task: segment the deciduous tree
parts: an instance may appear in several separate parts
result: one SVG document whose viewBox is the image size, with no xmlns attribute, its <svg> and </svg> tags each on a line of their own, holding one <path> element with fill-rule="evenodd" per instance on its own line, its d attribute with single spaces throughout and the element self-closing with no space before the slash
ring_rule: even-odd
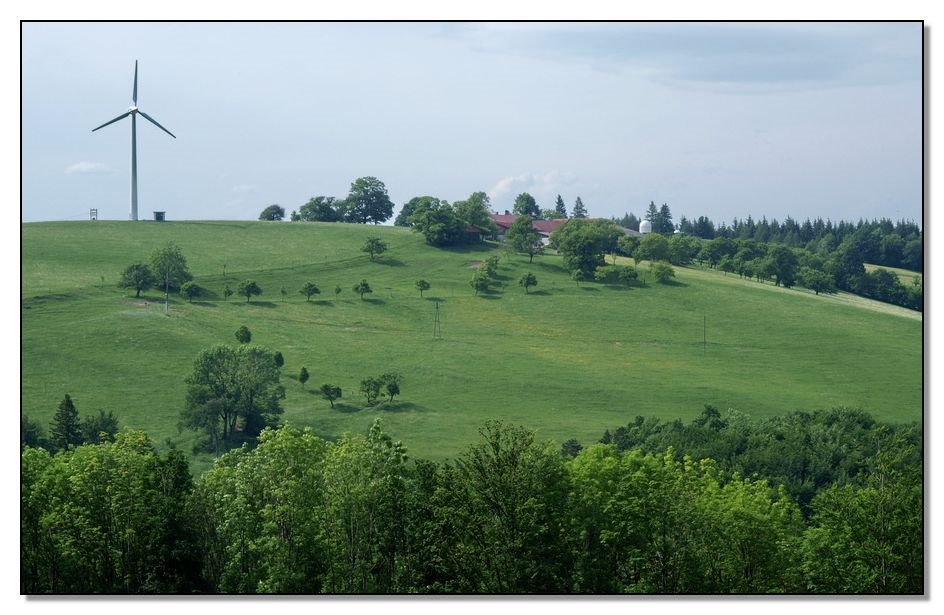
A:
<svg viewBox="0 0 944 615">
<path fill-rule="evenodd" d="M 540 217 L 540 208 L 537 204 L 533 196 L 526 192 L 522 192 L 516 197 L 513 208 L 513 213 L 520 216 L 528 216 L 534 219 Z"/>
<path fill-rule="evenodd" d="M 529 263 L 533 262 L 533 255 L 542 253 L 544 248 L 540 234 L 533 226 L 533 220 L 530 216 L 522 215 L 515 220 L 505 235 L 505 241 L 509 243 L 516 252 L 527 254 L 529 257 Z"/>
<path fill-rule="evenodd" d="M 279 382 L 280 373 L 271 351 L 263 347 L 245 344 L 237 347 L 218 345 L 200 352 L 194 362 L 193 371 L 187 379 L 186 407 L 181 416 L 183 426 L 202 431 L 208 436 L 213 450 L 218 450 L 220 442 L 231 439 L 239 426 L 249 435 L 257 435 L 266 425 L 275 425 L 282 409 L 278 401 L 284 397 L 284 389 Z"/>
<path fill-rule="evenodd" d="M 342 391 L 340 387 L 330 384 L 323 384 L 320 388 L 323 398 L 328 400 L 332 409 L 334 408 L 333 401 L 342 397 Z"/>
<path fill-rule="evenodd" d="M 535 275 L 530 272 L 526 272 L 519 280 L 519 285 L 525 288 L 527 294 L 529 291 L 529 287 L 537 285 L 537 279 Z"/>
<path fill-rule="evenodd" d="M 267 207 L 260 213 L 259 218 L 260 221 L 281 221 L 285 216 L 285 212 L 284 208 L 276 204 L 274 204 Z"/>
<path fill-rule="evenodd" d="M 298 292 L 306 296 L 306 301 L 310 301 L 311 296 L 316 294 L 320 294 L 320 290 L 317 285 L 312 282 L 306 282 L 304 286 Z"/>
<path fill-rule="evenodd" d="M 385 185 L 377 177 L 360 177 L 352 183 L 349 193 L 345 201 L 347 210 L 346 215 L 349 221 L 360 223 L 372 223 L 377 224 L 385 221 L 393 215 L 393 204 L 389 198 Z"/>
<path fill-rule="evenodd" d="M 244 280 L 238 285 L 237 292 L 241 295 L 246 296 L 248 303 L 251 297 L 261 295 L 263 291 L 261 287 L 253 280 Z"/>
<path fill-rule="evenodd" d="M 166 288 L 167 291 L 178 290 L 183 283 L 193 278 L 188 269 L 186 259 L 178 246 L 172 242 L 152 253 L 150 261 L 150 269 L 156 286 Z"/>
<path fill-rule="evenodd" d="M 134 289 L 136 293 L 135 297 L 140 297 L 140 292 L 151 289 L 154 283 L 154 279 L 150 269 L 147 265 L 139 262 L 128 266 L 121 274 L 118 284 L 118 288 L 127 288 Z"/>
<path fill-rule="evenodd" d="M 362 279 L 358 284 L 354 286 L 353 290 L 360 295 L 361 300 L 363 300 L 365 294 L 369 294 L 373 292 L 370 286 L 366 280 Z"/>
<path fill-rule="evenodd" d="M 367 238 L 364 244 L 361 248 L 362 253 L 363 252 L 369 253 L 371 261 L 373 261 L 375 256 L 384 253 L 388 248 L 388 244 L 379 238 L 374 236 L 372 236 Z"/>
</svg>

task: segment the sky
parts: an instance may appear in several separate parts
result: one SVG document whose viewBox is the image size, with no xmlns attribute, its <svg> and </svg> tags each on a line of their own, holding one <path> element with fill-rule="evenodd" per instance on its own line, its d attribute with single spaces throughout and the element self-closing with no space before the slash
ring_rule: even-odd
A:
<svg viewBox="0 0 944 615">
<path fill-rule="evenodd" d="M 542 207 L 552 207 L 559 193 L 569 210 L 579 195 L 593 217 L 643 215 L 650 201 L 668 204 L 675 219 L 705 215 L 717 223 L 745 217 L 922 220 L 922 32 L 921 23 L 798 22 L 473 23 L 26 23 L 22 24 L 22 148 L 21 221 L 88 219 L 90 207 L 98 209 L 100 219 L 129 219 L 130 118 L 92 133 L 92 129 L 125 112 L 131 103 L 135 59 L 139 61 L 138 107 L 177 136 L 176 140 L 138 117 L 139 218 L 150 218 L 154 210 L 166 211 L 168 219 L 255 219 L 266 206 L 279 203 L 289 213 L 317 195 L 344 197 L 357 177 L 377 176 L 397 208 L 414 196 L 429 195 L 452 201 L 485 190 L 495 211 L 510 210 L 518 193 L 530 192 Z"/>
</svg>

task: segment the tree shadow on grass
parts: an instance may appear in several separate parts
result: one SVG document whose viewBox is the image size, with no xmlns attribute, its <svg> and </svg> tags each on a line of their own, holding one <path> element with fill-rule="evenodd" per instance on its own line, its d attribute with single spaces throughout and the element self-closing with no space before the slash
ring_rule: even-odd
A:
<svg viewBox="0 0 944 615">
<path fill-rule="evenodd" d="M 419 412 L 426 411 L 425 407 L 415 403 L 406 401 L 396 401 L 392 402 L 386 402 L 373 407 L 378 411 L 398 413 L 403 412 L 417 411 Z"/>
<path fill-rule="evenodd" d="M 665 286 L 680 287 L 687 287 L 689 284 L 675 280 L 670 279 L 666 281 L 659 283 Z"/>
<path fill-rule="evenodd" d="M 216 303 L 215 302 L 205 301 L 201 301 L 197 300 L 199 301 L 195 301 L 189 302 L 193 305 L 204 307 L 210 307 L 214 308 L 218 307 Z"/>
<path fill-rule="evenodd" d="M 601 289 L 595 287 L 589 286 L 581 286 L 578 288 L 582 291 L 589 292 L 599 292 L 600 290 Z"/>
<path fill-rule="evenodd" d="M 486 292 L 482 291 L 478 293 L 477 298 L 485 299 L 490 300 L 496 300 L 501 298 L 501 294 L 496 292 L 490 292 L 492 291 Z"/>
<path fill-rule="evenodd" d="M 373 297 L 374 298 L 365 297 L 362 301 L 365 303 L 373 304 L 378 305 L 382 305 L 386 303 L 384 299 Z"/>
<path fill-rule="evenodd" d="M 404 262 L 398 259 L 394 258 L 379 258 L 373 261 L 373 263 L 377 264 L 390 266 L 395 267 L 401 267 L 406 266 Z"/>
<path fill-rule="evenodd" d="M 542 290 L 533 290 L 526 294 L 530 295 L 543 296 L 547 296 L 551 294 L 548 290 L 544 289 L 540 289 Z"/>
<path fill-rule="evenodd" d="M 313 305 L 321 306 L 322 307 L 335 307 L 334 302 L 329 300 L 318 300 L 309 302 Z"/>
<path fill-rule="evenodd" d="M 363 408 L 349 404 L 335 401 L 333 411 L 337 412 L 346 413 L 351 413 L 360 412 Z"/>
<path fill-rule="evenodd" d="M 428 296 L 430 297 L 426 297 L 422 298 L 426 301 L 439 302 L 446 302 L 446 299 L 441 297 L 435 296 Z"/>
<path fill-rule="evenodd" d="M 495 250 L 498 246 L 498 244 L 491 242 L 482 241 L 441 248 L 444 252 L 459 253 L 468 253 L 489 252 Z"/>
<path fill-rule="evenodd" d="M 253 307 L 274 308 L 278 306 L 275 302 L 267 301 L 256 301 L 246 302 L 244 301 L 239 303 L 239 305 Z"/>
</svg>

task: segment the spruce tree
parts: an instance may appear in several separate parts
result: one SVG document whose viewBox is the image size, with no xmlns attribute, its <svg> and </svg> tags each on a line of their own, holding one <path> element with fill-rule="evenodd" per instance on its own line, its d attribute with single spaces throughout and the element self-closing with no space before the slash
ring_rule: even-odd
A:
<svg viewBox="0 0 944 615">
<path fill-rule="evenodd" d="M 579 195 L 576 199 L 572 212 L 572 218 L 587 218 L 587 211 Z"/>
<path fill-rule="evenodd" d="M 556 199 L 555 210 L 556 216 L 559 218 L 568 218 L 566 209 L 565 204 L 560 194 L 558 194 Z"/>
<path fill-rule="evenodd" d="M 78 413 L 68 393 L 61 402 L 50 426 L 50 441 L 56 449 L 66 449 L 70 446 L 76 446 L 82 443 L 81 427 L 78 417 Z"/>
</svg>

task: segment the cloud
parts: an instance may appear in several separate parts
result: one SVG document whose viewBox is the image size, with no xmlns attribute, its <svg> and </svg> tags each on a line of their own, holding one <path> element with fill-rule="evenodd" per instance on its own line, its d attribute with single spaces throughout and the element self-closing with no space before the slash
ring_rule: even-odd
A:
<svg viewBox="0 0 944 615">
<path fill-rule="evenodd" d="M 574 184 L 577 179 L 575 173 L 555 171 L 544 173 L 528 173 L 499 179 L 488 192 L 489 197 L 497 208 L 499 201 L 512 200 L 522 192 L 527 192 L 533 196 L 540 202 L 555 198 L 557 194 L 563 192 L 566 187 Z"/>
<path fill-rule="evenodd" d="M 232 192 L 238 194 L 251 194 L 255 192 L 256 188 L 254 185 L 244 184 L 240 184 L 232 187 Z"/>
<path fill-rule="evenodd" d="M 921 79 L 921 23 L 915 23 L 717 23 L 643 23 L 625 24 L 554 24 L 554 28 L 505 28 L 492 25 L 468 28 L 463 32 L 473 48 L 483 51 L 510 53 L 556 61 L 588 63 L 599 70 L 624 70 L 663 84 L 686 87 L 784 89 L 891 83 Z"/>
<path fill-rule="evenodd" d="M 103 163 L 84 161 L 80 161 L 65 168 L 65 175 L 80 174 L 88 174 L 105 173 L 109 172 L 108 166 Z"/>
</svg>

